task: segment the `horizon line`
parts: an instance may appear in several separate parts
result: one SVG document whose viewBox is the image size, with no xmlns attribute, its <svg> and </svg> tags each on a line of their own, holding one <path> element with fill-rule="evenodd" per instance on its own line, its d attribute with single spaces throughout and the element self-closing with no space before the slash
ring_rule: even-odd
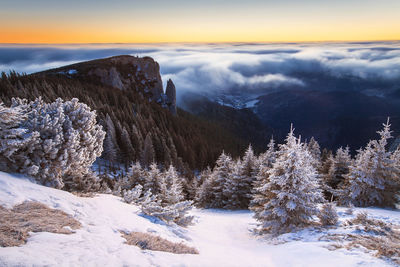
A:
<svg viewBox="0 0 400 267">
<path fill-rule="evenodd" d="M 54 42 L 25 43 L 13 42 L 0 42 L 0 45 L 85 45 L 99 45 L 110 44 L 117 45 L 140 44 L 144 45 L 149 44 L 288 44 L 311 43 L 364 43 L 395 42 L 399 42 L 400 39 L 389 39 L 385 40 L 331 40 L 309 41 L 219 41 L 215 42 L 211 41 L 205 41 L 203 42 L 199 41 L 193 42 L 189 41 L 163 42 L 64 42 L 60 43 Z"/>
</svg>

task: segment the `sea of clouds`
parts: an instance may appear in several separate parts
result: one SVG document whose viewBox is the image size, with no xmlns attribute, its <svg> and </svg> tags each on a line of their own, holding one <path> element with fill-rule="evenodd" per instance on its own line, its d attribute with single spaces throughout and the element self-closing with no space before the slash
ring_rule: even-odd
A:
<svg viewBox="0 0 400 267">
<path fill-rule="evenodd" d="M 328 77 L 339 80 L 344 77 L 351 77 L 366 84 L 370 83 L 382 86 L 395 86 L 400 84 L 400 42 L 367 42 L 365 43 L 316 43 L 260 44 L 157 44 L 138 45 L 121 44 L 55 45 L 0 45 L 0 71 L 6 72 L 13 70 L 23 73 L 30 73 L 88 60 L 125 54 L 152 57 L 159 62 L 164 83 L 169 77 L 174 81 L 179 95 L 184 92 L 205 93 L 216 93 L 233 90 L 239 90 L 261 94 L 271 90 L 276 90 L 282 88 L 308 88 L 313 80 L 323 77 Z"/>
</svg>

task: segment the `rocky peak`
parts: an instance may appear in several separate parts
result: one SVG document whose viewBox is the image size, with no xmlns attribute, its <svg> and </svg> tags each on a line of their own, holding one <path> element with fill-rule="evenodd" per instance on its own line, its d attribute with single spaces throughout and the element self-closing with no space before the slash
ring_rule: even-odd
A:
<svg viewBox="0 0 400 267">
<path fill-rule="evenodd" d="M 176 115 L 177 111 L 176 104 L 176 89 L 174 84 L 170 78 L 167 82 L 166 91 L 166 103 L 170 111 L 173 115 Z"/>
<path fill-rule="evenodd" d="M 92 82 L 102 84 L 123 90 L 135 90 L 141 93 L 148 100 L 159 104 L 164 107 L 169 109 L 172 114 L 176 115 L 176 90 L 172 81 L 168 79 L 165 95 L 164 93 L 159 64 L 150 57 L 140 57 L 125 55 L 89 61 L 75 64 L 47 71 L 45 73 L 65 75 L 70 78 L 84 78 L 86 82 L 89 76 Z"/>
</svg>

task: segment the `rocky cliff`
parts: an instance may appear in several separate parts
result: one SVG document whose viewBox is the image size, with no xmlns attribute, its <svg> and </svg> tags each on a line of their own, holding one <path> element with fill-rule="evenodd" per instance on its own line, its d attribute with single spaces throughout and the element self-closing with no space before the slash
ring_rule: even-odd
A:
<svg viewBox="0 0 400 267">
<path fill-rule="evenodd" d="M 149 101 L 158 103 L 162 106 L 168 108 L 172 114 L 176 115 L 176 90 L 172 81 L 168 80 L 166 92 L 164 95 L 163 85 L 161 77 L 159 64 L 150 57 L 138 57 L 123 55 L 97 60 L 79 63 L 48 71 L 45 73 L 63 74 L 74 78 L 85 77 L 86 80 L 89 76 L 92 81 L 99 82 L 105 85 L 124 90 L 135 90 L 147 97 Z"/>
</svg>

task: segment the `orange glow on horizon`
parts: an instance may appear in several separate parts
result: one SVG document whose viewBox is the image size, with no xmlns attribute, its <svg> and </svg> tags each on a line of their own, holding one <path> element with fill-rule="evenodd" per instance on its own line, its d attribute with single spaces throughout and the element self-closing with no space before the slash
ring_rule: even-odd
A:
<svg viewBox="0 0 400 267">
<path fill-rule="evenodd" d="M 149 2 L 129 5 L 130 1 L 124 1 L 125 6 L 99 7 L 91 7 L 69 5 L 65 3 L 66 7 L 60 7 L 61 3 L 56 2 L 46 10 L 46 6 L 29 8 L 20 11 L 17 5 L 9 9 L 0 10 L 0 43 L 133 43 L 224 42 L 312 42 L 335 41 L 379 41 L 400 40 L 400 0 L 382 0 L 378 3 L 370 0 L 351 0 L 316 4 L 314 0 L 303 1 L 293 0 L 285 4 L 267 0 L 263 1 L 248 0 L 254 4 L 221 5 L 222 1 L 208 1 L 209 6 L 199 3 L 185 2 L 185 8 L 180 5 L 167 5 L 163 2 L 157 1 L 158 5 L 153 5 Z M 103 0 L 97 0 L 105 5 Z"/>
</svg>

